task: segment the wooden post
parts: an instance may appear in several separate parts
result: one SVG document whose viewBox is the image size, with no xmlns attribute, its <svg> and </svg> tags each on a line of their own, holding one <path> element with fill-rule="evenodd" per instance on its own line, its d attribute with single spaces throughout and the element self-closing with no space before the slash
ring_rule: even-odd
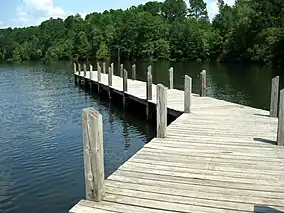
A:
<svg viewBox="0 0 284 213">
<path fill-rule="evenodd" d="M 78 65 L 78 76 L 79 82 L 78 80 L 80 86 L 81 84 L 81 66 L 79 62 Z"/>
<path fill-rule="evenodd" d="M 101 82 L 101 67 L 99 65 L 98 70 L 97 77 L 98 79 L 97 78 L 98 82 Z"/>
<path fill-rule="evenodd" d="M 73 63 L 73 67 L 74 73 L 75 75 L 77 71 L 77 68 L 76 63 Z"/>
<path fill-rule="evenodd" d="M 201 88 L 200 95 L 201 97 L 205 97 L 206 95 L 206 70 L 204 70 L 200 73 L 201 83 Z"/>
<path fill-rule="evenodd" d="M 192 78 L 187 75 L 185 75 L 184 88 L 184 112 L 186 113 L 190 113 L 191 109 L 191 101 L 192 85 Z"/>
<path fill-rule="evenodd" d="M 75 85 L 77 85 L 77 72 L 76 74 L 77 70 L 77 65 L 78 64 L 74 63 L 73 64 L 74 77 Z"/>
<path fill-rule="evenodd" d="M 105 75 L 106 71 L 106 63 L 104 61 L 103 66 L 103 72 Z"/>
<path fill-rule="evenodd" d="M 111 65 L 112 67 L 109 67 L 108 76 L 108 91 L 109 101 L 111 98 L 111 88 L 110 88 L 112 85 L 113 69 L 113 64 Z"/>
<path fill-rule="evenodd" d="M 270 112 L 270 117 L 277 117 L 278 109 L 279 92 L 279 76 L 276 76 L 276 77 L 272 79 L 271 91 L 271 95 Z"/>
<path fill-rule="evenodd" d="M 84 76 L 86 79 L 87 68 L 85 62 L 83 66 L 84 70 Z"/>
<path fill-rule="evenodd" d="M 78 63 L 78 67 L 79 77 L 81 74 L 81 65 L 82 64 Z"/>
<path fill-rule="evenodd" d="M 103 134 L 102 115 L 97 111 L 92 108 L 83 109 L 82 117 L 83 137 L 84 162 L 85 181 L 86 195 L 86 199 L 89 200 L 99 202 L 103 199 L 104 193 L 104 157 L 103 138 Z"/>
<path fill-rule="evenodd" d="M 112 86 L 112 82 L 113 72 L 113 68 L 111 67 L 109 67 L 108 78 L 108 85 L 111 86 Z"/>
<path fill-rule="evenodd" d="M 128 73 L 126 69 L 124 69 L 123 80 L 123 91 L 126 92 L 127 92 L 127 85 Z"/>
<path fill-rule="evenodd" d="M 100 66 L 99 62 L 97 62 L 97 70 L 99 70 Z"/>
<path fill-rule="evenodd" d="M 161 84 L 158 84 L 157 87 L 157 94 L 156 92 L 157 98 L 157 138 L 164 138 L 166 137 L 167 119 L 167 88 Z"/>
<path fill-rule="evenodd" d="M 90 91 L 92 91 L 92 86 L 93 80 L 92 82 L 93 76 L 93 67 L 90 63 L 90 79 L 89 83 L 90 87 Z"/>
<path fill-rule="evenodd" d="M 111 63 L 112 76 L 114 73 L 114 63 Z"/>
<path fill-rule="evenodd" d="M 150 66 L 148 67 L 147 76 L 147 86 L 146 91 L 147 95 L 146 93 L 147 100 L 152 100 L 152 76 L 151 71 L 152 73 L 152 67 Z"/>
<path fill-rule="evenodd" d="M 128 89 L 127 81 L 128 77 L 128 73 L 126 69 L 124 69 L 123 78 L 123 106 L 125 110 L 126 106 L 126 96 L 125 92 L 126 93 Z"/>
<path fill-rule="evenodd" d="M 122 78 L 123 77 L 124 67 L 122 63 L 120 66 L 120 77 Z"/>
<path fill-rule="evenodd" d="M 98 68 L 97 79 L 98 77 L 97 81 L 98 80 L 97 84 L 98 88 L 98 96 L 100 92 L 100 88 L 101 76 L 101 68 L 99 65 Z"/>
<path fill-rule="evenodd" d="M 280 97 L 279 112 L 278 127 L 277 140 L 277 144 L 280 146 L 284 146 L 284 90 L 283 88 L 280 92 Z"/>
<path fill-rule="evenodd" d="M 172 66 L 169 70 L 169 89 L 173 89 L 173 69 Z"/>
<path fill-rule="evenodd" d="M 150 65 L 148 68 L 147 74 L 146 91 L 146 120 L 150 120 L 152 118 L 151 111 L 151 102 L 150 104 L 149 100 L 152 100 L 152 76 L 151 71 L 152 73 L 152 68 Z"/>
<path fill-rule="evenodd" d="M 136 65 L 134 65 L 136 64 L 132 65 L 132 80 L 136 80 Z"/>
</svg>

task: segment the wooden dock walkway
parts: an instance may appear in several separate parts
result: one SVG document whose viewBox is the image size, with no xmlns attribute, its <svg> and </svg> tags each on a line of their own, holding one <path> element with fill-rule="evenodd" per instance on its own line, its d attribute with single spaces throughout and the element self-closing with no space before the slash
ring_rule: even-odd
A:
<svg viewBox="0 0 284 213">
<path fill-rule="evenodd" d="M 167 89 L 167 103 L 168 113 L 180 116 L 167 127 L 165 138 L 154 138 L 116 171 L 104 181 L 104 195 L 102 201 L 98 202 L 87 200 L 82 200 L 71 209 L 69 213 L 101 213 L 118 212 L 129 213 L 196 212 L 209 213 L 226 212 L 230 213 L 251 212 L 284 212 L 284 146 L 277 146 L 277 134 L 278 118 L 270 117 L 268 111 L 257 109 L 207 97 L 200 97 L 194 93 L 191 97 L 190 113 L 184 113 L 184 102 L 185 92 L 174 89 Z M 123 78 L 116 76 L 112 76 L 112 87 L 108 83 L 108 74 L 101 73 L 101 80 L 98 84 L 98 71 L 86 72 L 75 72 L 76 77 L 89 81 L 104 88 L 145 104 L 150 101 L 153 105 L 157 103 L 156 90 L 156 85 L 152 85 L 152 100 L 147 100 L 146 82 L 127 79 L 127 92 L 123 88 Z"/>
</svg>

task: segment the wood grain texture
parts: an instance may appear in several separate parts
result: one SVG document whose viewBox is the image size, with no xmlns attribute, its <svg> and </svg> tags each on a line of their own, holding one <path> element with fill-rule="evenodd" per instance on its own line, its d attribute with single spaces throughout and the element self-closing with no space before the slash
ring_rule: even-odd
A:
<svg viewBox="0 0 284 213">
<path fill-rule="evenodd" d="M 123 78 L 124 66 L 122 63 L 120 66 L 120 77 Z"/>
<path fill-rule="evenodd" d="M 160 138 L 164 138 L 166 137 L 167 121 L 167 88 L 161 84 L 158 84 L 157 87 L 157 121 L 157 137 Z"/>
<path fill-rule="evenodd" d="M 127 92 L 128 88 L 127 79 L 128 81 L 128 73 L 126 69 L 124 69 L 123 80 L 123 91 L 126 92 Z"/>
<path fill-rule="evenodd" d="M 113 72 L 113 63 L 112 65 L 109 69 L 108 76 L 108 86 L 112 86 Z"/>
<path fill-rule="evenodd" d="M 74 75 L 77 71 L 77 64 L 75 63 L 73 63 L 73 67 Z"/>
<path fill-rule="evenodd" d="M 136 80 L 136 66 L 134 63 L 132 66 L 132 80 Z"/>
<path fill-rule="evenodd" d="M 192 78 L 187 75 L 185 75 L 184 88 L 184 112 L 186 113 L 190 113 L 191 107 L 191 101 L 192 85 Z"/>
<path fill-rule="evenodd" d="M 87 108 L 83 110 L 82 120 L 83 134 L 84 161 L 85 180 L 86 192 L 86 199 L 99 202 L 103 199 L 104 193 L 104 171 L 103 140 L 102 117 L 100 113 L 92 108 Z"/>
<path fill-rule="evenodd" d="M 206 95 L 206 70 L 203 70 L 200 74 L 201 86 L 200 95 L 201 97 L 205 97 Z"/>
<path fill-rule="evenodd" d="M 172 66 L 169 70 L 169 89 L 173 89 L 174 85 L 173 78 L 173 68 Z"/>
<path fill-rule="evenodd" d="M 106 64 L 107 63 L 103 62 L 103 73 L 106 74 Z"/>
<path fill-rule="evenodd" d="M 258 109 L 208 97 L 201 97 L 197 94 L 191 93 L 191 102 L 190 113 L 183 113 L 187 105 L 186 91 L 172 89 L 167 91 L 165 108 L 167 113 L 177 117 L 166 129 L 166 137 L 153 139 L 105 180 L 105 197 L 101 202 L 81 201 L 69 211 L 73 213 L 90 212 L 142 212 L 165 213 L 174 212 L 214 212 L 218 213 L 225 212 L 284 212 L 284 203 L 284 146 L 277 146 L 277 132 L 283 128 L 284 107 L 280 107 L 280 119 L 271 116 L 269 111 Z M 152 99 L 147 101 L 147 82 L 129 79 L 127 81 L 128 91 L 123 93 L 123 78 L 113 75 L 113 85 L 108 87 L 108 74 L 101 74 L 101 80 L 98 84 L 103 89 L 111 88 L 114 92 L 138 102 L 147 106 L 151 105 L 160 106 L 158 86 L 152 83 Z M 84 72 L 76 72 L 77 77 L 84 77 Z M 94 71 L 92 75 L 96 82 L 98 72 Z M 190 79 L 186 76 L 185 85 L 190 83 Z M 281 93 L 280 103 L 284 101 L 283 92 Z M 91 74 L 87 72 L 86 79 L 90 78 Z"/>
<path fill-rule="evenodd" d="M 83 70 L 81 70 L 81 65 L 82 64 L 78 63 L 78 71 L 79 73 Z"/>
<path fill-rule="evenodd" d="M 153 67 L 149 66 L 147 72 L 147 79 L 146 90 L 146 94 L 147 100 L 152 100 L 153 97 L 152 92 L 153 88 L 152 90 L 152 68 Z"/>
<path fill-rule="evenodd" d="M 93 78 L 93 67 L 90 63 L 90 80 L 94 79 Z"/>
<path fill-rule="evenodd" d="M 101 82 L 101 68 L 102 67 L 98 66 L 97 77 L 97 81 L 100 82 Z"/>
<path fill-rule="evenodd" d="M 277 138 L 277 144 L 280 146 L 284 146 L 284 90 L 283 88 L 280 92 L 280 97 L 279 114 L 278 129 Z"/>
<path fill-rule="evenodd" d="M 84 63 L 83 67 L 84 71 L 84 77 L 86 77 L 87 73 L 87 67 L 85 63 Z"/>
<path fill-rule="evenodd" d="M 279 76 L 276 76 L 276 77 L 272 79 L 271 90 L 271 94 L 270 111 L 270 116 L 273 117 L 277 117 L 278 112 L 278 108 L 279 92 Z"/>
</svg>

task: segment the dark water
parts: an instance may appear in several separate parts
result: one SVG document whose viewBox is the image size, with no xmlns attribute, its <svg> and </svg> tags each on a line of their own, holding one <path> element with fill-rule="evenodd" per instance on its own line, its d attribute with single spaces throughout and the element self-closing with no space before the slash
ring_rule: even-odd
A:
<svg viewBox="0 0 284 213">
<path fill-rule="evenodd" d="M 71 66 L 63 63 L 51 65 L 0 65 L 0 201 L 0 213 L 64 213 L 79 200 L 84 197 L 84 188 L 81 119 L 81 110 L 86 107 L 94 107 L 102 113 L 104 125 L 105 167 L 106 177 L 110 174 L 154 136 L 153 128 L 137 117 L 124 113 L 122 109 L 110 105 L 107 101 L 99 100 L 95 95 L 93 96 L 74 86 Z M 268 109 L 269 102 L 271 78 L 280 73 L 281 69 L 271 69 L 267 67 L 252 67 L 237 65 L 212 65 L 187 62 L 153 62 L 153 82 L 168 85 L 168 67 L 174 66 L 174 80 L 175 88 L 183 89 L 183 76 L 188 73 L 193 79 L 193 91 L 197 93 L 200 87 L 199 74 L 202 69 L 207 69 L 207 95 L 214 97 L 259 108 Z M 136 62 L 138 79 L 145 79 L 148 62 Z M 125 62 L 125 66 L 129 71 L 131 66 L 129 62 Z"/>
<path fill-rule="evenodd" d="M 125 161 L 140 149 L 153 135 L 152 127 L 147 125 L 144 121 L 129 115 L 125 116 L 122 110 L 109 105 L 108 102 L 103 102 L 75 87 L 71 69 L 65 64 L 48 66 L 38 65 L 28 65 L 0 66 L 0 189 L 0 213 L 61 213 L 68 212 L 69 208 L 84 197 L 83 155 L 82 148 L 81 109 L 91 106 L 99 110 L 103 116 L 105 159 L 105 170 L 107 176 L 113 172 Z"/>
</svg>

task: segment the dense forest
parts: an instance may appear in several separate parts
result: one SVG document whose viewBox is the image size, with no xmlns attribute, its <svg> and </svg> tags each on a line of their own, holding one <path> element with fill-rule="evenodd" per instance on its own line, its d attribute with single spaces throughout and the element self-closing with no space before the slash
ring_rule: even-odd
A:
<svg viewBox="0 0 284 213">
<path fill-rule="evenodd" d="M 122 58 L 127 59 L 145 58 L 166 59 L 208 61 L 216 60 L 222 62 L 246 62 L 269 63 L 275 64 L 284 62 L 284 0 L 236 0 L 235 6 L 229 6 L 222 0 L 218 0 L 219 12 L 213 20 L 209 21 L 205 0 L 188 0 L 189 2 L 182 0 L 167 0 L 163 2 L 152 1 L 142 5 L 132 7 L 126 10 L 112 10 L 101 13 L 94 12 L 88 15 L 83 19 L 78 15 L 68 17 L 64 20 L 51 18 L 37 26 L 22 28 L 14 28 L 0 29 L 0 61 L 43 60 L 75 60 L 94 59 L 105 60 L 112 56 L 116 56 L 119 50 Z"/>
</svg>

